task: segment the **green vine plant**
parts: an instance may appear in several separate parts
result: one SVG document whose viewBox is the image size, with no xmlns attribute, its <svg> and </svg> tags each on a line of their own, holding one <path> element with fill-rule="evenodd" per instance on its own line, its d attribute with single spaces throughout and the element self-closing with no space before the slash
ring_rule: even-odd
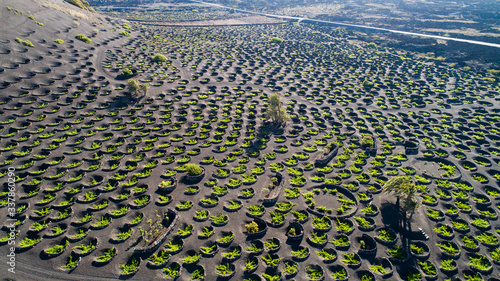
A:
<svg viewBox="0 0 500 281">
<path fill-rule="evenodd" d="M 106 262 L 112 259 L 116 254 L 117 253 L 115 248 L 114 247 L 104 252 L 104 254 L 95 259 L 101 262 Z"/>
<path fill-rule="evenodd" d="M 388 272 L 385 268 L 385 267 L 379 264 L 373 264 L 375 265 L 371 265 L 370 268 L 373 272 L 376 272 L 382 274 L 387 274 Z"/>
<path fill-rule="evenodd" d="M 278 258 L 272 258 L 270 254 L 268 254 L 267 257 L 263 256 L 261 258 L 265 263 L 268 266 L 272 267 L 277 266 L 279 262 L 282 259 Z"/>
</svg>

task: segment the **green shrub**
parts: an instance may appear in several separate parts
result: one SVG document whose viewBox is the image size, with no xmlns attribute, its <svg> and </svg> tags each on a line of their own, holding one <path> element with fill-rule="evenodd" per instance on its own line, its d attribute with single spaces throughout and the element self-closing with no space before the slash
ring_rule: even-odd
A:
<svg viewBox="0 0 500 281">
<path fill-rule="evenodd" d="M 253 221 L 250 223 L 245 225 L 245 227 L 248 233 L 255 233 L 259 231 L 259 227 L 257 223 L 254 221 Z"/>
<path fill-rule="evenodd" d="M 364 136 L 361 141 L 361 145 L 365 147 L 373 147 L 374 145 L 374 141 L 372 137 L 370 136 Z"/>
<path fill-rule="evenodd" d="M 166 62 L 167 60 L 167 59 L 164 55 L 160 54 L 156 54 L 152 59 L 153 61 L 158 63 L 162 62 Z"/>
<path fill-rule="evenodd" d="M 29 47 L 34 47 L 34 44 L 28 40 L 23 40 L 19 38 L 14 39 L 17 40 L 15 41 Z"/>
<path fill-rule="evenodd" d="M 127 82 L 127 88 L 129 92 L 133 95 L 138 97 L 141 95 L 146 95 L 149 85 L 146 83 L 139 84 L 139 81 L 136 79 L 129 79 Z"/>
<path fill-rule="evenodd" d="M 129 76 L 134 74 L 133 73 L 130 69 L 126 68 L 122 71 L 121 75 L 125 76 Z"/>
<path fill-rule="evenodd" d="M 131 34 L 129 32 L 125 31 L 121 31 L 119 34 L 126 37 L 131 37 Z"/>
<path fill-rule="evenodd" d="M 363 87 L 368 88 L 373 86 L 373 82 L 369 81 L 365 79 L 363 82 Z"/>
<path fill-rule="evenodd" d="M 64 40 L 60 39 L 56 39 L 53 41 L 59 44 L 63 44 L 64 42 Z"/>
<path fill-rule="evenodd" d="M 191 176 L 195 176 L 199 175 L 203 172 L 203 168 L 202 168 L 198 165 L 193 163 L 189 163 L 185 165 L 187 173 Z"/>
<path fill-rule="evenodd" d="M 284 40 L 278 37 L 273 37 L 270 39 L 270 43 L 276 43 L 281 44 L 283 41 Z"/>
<path fill-rule="evenodd" d="M 74 37 L 77 39 L 88 44 L 93 44 L 92 40 L 86 36 L 82 34 L 78 34 Z"/>
</svg>

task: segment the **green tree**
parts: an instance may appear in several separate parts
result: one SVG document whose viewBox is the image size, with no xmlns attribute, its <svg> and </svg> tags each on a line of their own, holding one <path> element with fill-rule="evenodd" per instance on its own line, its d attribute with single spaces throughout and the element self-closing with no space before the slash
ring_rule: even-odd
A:
<svg viewBox="0 0 500 281">
<path fill-rule="evenodd" d="M 403 201 L 403 203 L 402 210 L 407 214 L 409 213 L 410 215 L 407 222 L 409 230 L 411 231 L 411 221 L 413 216 L 420 206 L 421 204 L 419 201 L 414 198 L 416 196 L 412 195 L 414 196 L 408 196 L 406 200 Z M 414 187 L 416 186 L 414 185 L 413 185 Z"/>
<path fill-rule="evenodd" d="M 272 121 L 275 124 L 279 126 L 283 125 L 287 121 L 289 117 L 287 113 L 286 112 L 285 108 L 283 108 L 281 99 L 278 93 L 275 93 L 270 96 L 269 101 L 268 108 L 266 113 Z"/>
<path fill-rule="evenodd" d="M 129 92 L 133 97 L 137 98 L 141 96 L 145 96 L 147 93 L 149 86 L 147 83 L 142 83 L 141 85 L 137 79 L 129 79 L 127 82 L 127 88 Z"/>
<path fill-rule="evenodd" d="M 419 207 L 420 203 L 416 198 L 419 192 L 418 188 L 408 177 L 404 176 L 396 176 L 387 181 L 383 187 L 384 192 L 389 193 L 395 195 L 397 199 L 396 203 L 398 210 L 403 211 L 405 215 L 404 217 L 405 221 L 408 213 L 411 215 L 405 223 L 411 231 L 411 221 L 414 214 Z M 400 203 L 401 198 L 403 202 L 402 207 Z"/>
</svg>

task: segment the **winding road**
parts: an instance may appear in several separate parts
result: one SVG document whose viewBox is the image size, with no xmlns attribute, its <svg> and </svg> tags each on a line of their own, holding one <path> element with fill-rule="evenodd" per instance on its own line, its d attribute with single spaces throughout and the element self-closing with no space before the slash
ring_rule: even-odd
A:
<svg viewBox="0 0 500 281">
<path fill-rule="evenodd" d="M 438 39 L 443 40 L 460 42 L 492 47 L 496 48 L 500 48 L 500 44 L 498 44 L 480 41 L 457 38 L 426 34 L 403 31 L 368 26 L 336 22 L 320 20 L 310 19 L 302 17 L 284 16 L 258 12 L 245 10 L 222 5 L 213 3 L 203 2 L 204 1 L 190 0 L 193 2 L 206 5 L 228 9 L 232 9 L 239 12 L 247 13 L 264 16 L 268 17 L 281 19 L 296 20 L 300 22 L 318 23 L 341 26 L 383 32 L 387 32 L 391 33 L 430 38 Z"/>
</svg>

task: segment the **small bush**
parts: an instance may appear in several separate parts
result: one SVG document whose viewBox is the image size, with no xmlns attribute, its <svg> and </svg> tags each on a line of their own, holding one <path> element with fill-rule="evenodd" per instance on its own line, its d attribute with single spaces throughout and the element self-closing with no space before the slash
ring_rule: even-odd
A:
<svg viewBox="0 0 500 281">
<path fill-rule="evenodd" d="M 82 34 L 78 34 L 74 37 L 77 39 L 88 44 L 93 44 L 92 40 L 86 36 Z"/>
<path fill-rule="evenodd" d="M 374 141 L 373 137 L 369 136 L 364 136 L 361 141 L 361 145 L 365 147 L 374 147 Z"/>
<path fill-rule="evenodd" d="M 133 73 L 130 69 L 126 68 L 122 71 L 121 75 L 125 76 L 129 76 L 134 74 Z"/>
<path fill-rule="evenodd" d="M 195 176 L 199 175 L 203 172 L 203 168 L 202 168 L 198 165 L 193 163 L 189 163 L 185 165 L 187 173 L 191 176 Z"/>
<path fill-rule="evenodd" d="M 14 39 L 17 40 L 15 41 L 29 47 L 34 47 L 34 44 L 28 40 L 23 40 L 19 38 Z"/>
<path fill-rule="evenodd" d="M 153 61 L 158 63 L 162 62 L 166 62 L 167 60 L 167 59 L 164 55 L 160 54 L 156 54 L 152 59 Z"/>
<path fill-rule="evenodd" d="M 253 221 L 250 223 L 245 225 L 245 227 L 248 233 L 257 233 L 259 231 L 259 227 L 257 223 L 254 221 Z"/>
<path fill-rule="evenodd" d="M 278 37 L 273 37 L 270 39 L 270 43 L 276 43 L 281 44 L 283 41 L 284 40 Z"/>
<path fill-rule="evenodd" d="M 60 39 L 56 39 L 53 41 L 59 44 L 63 44 L 64 42 L 64 40 Z"/>
<path fill-rule="evenodd" d="M 126 29 L 131 29 L 131 27 L 126 23 L 125 23 L 121 26 Z"/>
<path fill-rule="evenodd" d="M 129 32 L 125 31 L 121 31 L 119 34 L 126 37 L 131 37 L 131 34 Z"/>
<path fill-rule="evenodd" d="M 373 86 L 373 82 L 367 81 L 369 80 L 364 80 L 363 83 L 363 87 L 368 88 Z"/>
<path fill-rule="evenodd" d="M 23 12 L 21 12 L 17 9 L 7 6 L 7 8 L 6 6 L 7 10 L 12 11 L 17 15 L 20 13 L 23 14 Z"/>
<path fill-rule="evenodd" d="M 130 93 L 136 97 L 138 97 L 142 95 L 146 95 L 147 92 L 149 87 L 147 83 L 145 83 L 139 84 L 139 81 L 136 79 L 129 79 L 127 82 L 127 88 Z"/>
</svg>

